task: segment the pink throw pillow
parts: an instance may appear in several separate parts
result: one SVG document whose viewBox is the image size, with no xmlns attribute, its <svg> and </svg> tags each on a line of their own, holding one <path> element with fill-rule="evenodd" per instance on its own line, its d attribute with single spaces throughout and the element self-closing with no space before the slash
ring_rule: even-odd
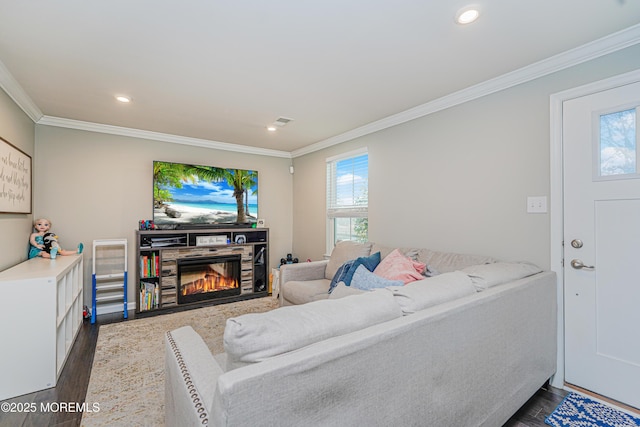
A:
<svg viewBox="0 0 640 427">
<path fill-rule="evenodd" d="M 422 274 L 426 268 L 426 264 L 411 260 L 397 249 L 395 249 L 381 261 L 379 265 L 375 268 L 374 273 L 389 280 L 400 280 L 406 284 L 413 281 L 420 280 L 424 278 Z"/>
</svg>

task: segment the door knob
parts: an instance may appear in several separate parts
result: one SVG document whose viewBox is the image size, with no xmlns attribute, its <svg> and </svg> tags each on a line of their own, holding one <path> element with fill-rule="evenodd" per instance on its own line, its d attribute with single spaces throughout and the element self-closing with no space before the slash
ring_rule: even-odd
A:
<svg viewBox="0 0 640 427">
<path fill-rule="evenodd" d="M 578 249 L 583 247 L 583 242 L 579 239 L 575 239 L 571 241 L 571 246 L 574 248 Z"/>
<path fill-rule="evenodd" d="M 595 266 L 591 266 L 585 265 L 582 261 L 577 259 L 573 259 L 570 264 L 575 269 L 581 269 L 594 270 L 595 268 Z"/>
</svg>

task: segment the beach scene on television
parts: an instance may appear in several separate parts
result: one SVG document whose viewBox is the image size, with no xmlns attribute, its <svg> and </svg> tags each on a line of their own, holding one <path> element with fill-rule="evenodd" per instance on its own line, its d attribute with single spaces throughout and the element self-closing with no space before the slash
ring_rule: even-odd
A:
<svg viewBox="0 0 640 427">
<path fill-rule="evenodd" d="M 258 175 L 257 171 L 178 163 L 154 161 L 153 168 L 154 215 L 153 220 L 156 225 L 169 224 L 217 224 L 256 223 L 258 213 Z"/>
</svg>

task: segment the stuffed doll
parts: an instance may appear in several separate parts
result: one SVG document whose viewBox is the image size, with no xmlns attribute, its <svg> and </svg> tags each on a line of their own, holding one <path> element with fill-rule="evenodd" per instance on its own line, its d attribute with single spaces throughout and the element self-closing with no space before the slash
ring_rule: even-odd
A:
<svg viewBox="0 0 640 427">
<path fill-rule="evenodd" d="M 56 251 L 60 251 L 60 247 L 58 243 L 58 236 L 56 235 L 52 232 L 48 232 L 43 235 L 44 246 L 43 250 L 48 253 L 51 253 L 51 250 L 55 247 Z"/>
<path fill-rule="evenodd" d="M 30 244 L 28 258 L 41 257 L 48 258 L 52 258 L 52 249 L 54 254 L 65 255 L 69 255 L 82 253 L 83 247 L 82 243 L 79 244 L 76 251 L 65 250 L 60 247 L 57 240 L 58 236 L 50 230 L 52 222 L 43 218 L 34 221 L 34 231 L 31 235 L 29 240 Z"/>
</svg>

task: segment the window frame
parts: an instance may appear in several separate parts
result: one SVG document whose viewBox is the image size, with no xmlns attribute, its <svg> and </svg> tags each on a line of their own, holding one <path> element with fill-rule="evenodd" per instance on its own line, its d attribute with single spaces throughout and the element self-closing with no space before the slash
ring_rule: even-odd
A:
<svg viewBox="0 0 640 427">
<path fill-rule="evenodd" d="M 367 146 L 359 149 L 354 150 L 326 158 L 326 186 L 325 193 L 326 235 L 326 257 L 330 254 L 335 245 L 335 218 L 368 218 L 368 186 L 369 164 L 369 155 Z M 331 200 L 336 194 L 336 167 L 338 162 L 362 156 L 367 155 L 367 201 L 366 205 L 355 205 L 348 207 L 340 207 L 332 206 Z"/>
<path fill-rule="evenodd" d="M 593 112 L 592 115 L 592 179 L 594 182 L 632 179 L 636 179 L 640 178 L 640 172 L 637 171 L 640 169 L 640 132 L 638 132 L 638 126 L 640 118 L 640 106 L 635 102 L 630 104 L 625 104 Z M 602 163 L 601 150 L 601 123 L 600 121 L 602 116 L 628 110 L 635 110 L 636 142 L 635 148 L 636 162 L 636 172 L 619 174 L 602 175 L 601 170 Z"/>
</svg>

